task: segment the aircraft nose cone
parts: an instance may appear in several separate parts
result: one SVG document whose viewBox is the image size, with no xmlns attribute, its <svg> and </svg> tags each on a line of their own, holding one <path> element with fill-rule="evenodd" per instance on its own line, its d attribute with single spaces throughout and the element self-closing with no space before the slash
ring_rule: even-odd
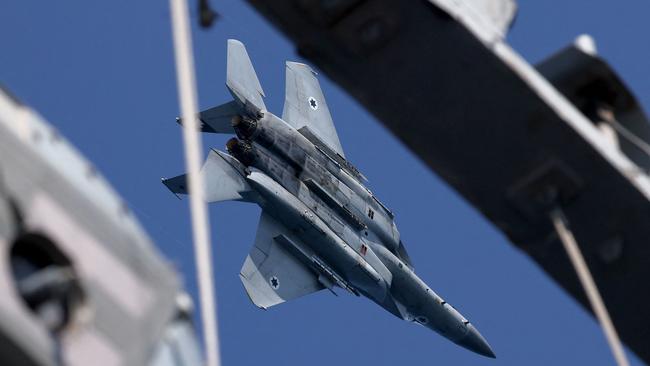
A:
<svg viewBox="0 0 650 366">
<path fill-rule="evenodd" d="M 492 358 L 496 358 L 496 356 L 487 342 L 474 326 L 470 324 L 468 324 L 469 331 L 465 336 L 456 343 L 465 348 L 484 356 Z"/>
</svg>

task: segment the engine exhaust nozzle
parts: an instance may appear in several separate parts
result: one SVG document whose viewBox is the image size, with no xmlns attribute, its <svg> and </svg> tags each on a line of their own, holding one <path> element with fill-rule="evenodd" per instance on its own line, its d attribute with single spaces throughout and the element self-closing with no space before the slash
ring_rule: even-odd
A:
<svg viewBox="0 0 650 366">
<path fill-rule="evenodd" d="M 245 140 L 253 138 L 258 126 L 257 121 L 238 115 L 235 115 L 231 120 L 231 125 L 235 131 L 238 137 Z"/>
<path fill-rule="evenodd" d="M 245 141 L 240 140 L 236 138 L 232 138 L 226 142 L 226 147 L 227 151 L 234 157 L 246 166 L 252 165 L 255 160 L 256 156 L 255 152 L 251 144 Z"/>
</svg>

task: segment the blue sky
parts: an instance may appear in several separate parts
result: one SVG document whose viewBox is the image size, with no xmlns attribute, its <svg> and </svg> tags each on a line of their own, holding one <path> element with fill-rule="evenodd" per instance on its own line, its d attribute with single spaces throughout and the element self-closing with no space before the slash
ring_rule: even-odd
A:
<svg viewBox="0 0 650 366">
<path fill-rule="evenodd" d="M 396 214 L 399 228 L 419 275 L 477 326 L 499 357 L 494 361 L 473 354 L 422 327 L 396 319 L 366 299 L 321 292 L 262 312 L 249 303 L 237 275 L 253 240 L 260 208 L 240 203 L 227 203 L 210 207 L 223 360 L 226 365 L 256 365 L 263 361 L 274 365 L 393 364 L 514 365 L 578 364 L 607 365 L 614 363 L 598 326 L 583 310 L 459 196 L 431 172 L 344 92 L 321 74 L 320 80 L 348 158 L 369 177 L 370 187 Z M 196 294 L 187 201 L 179 201 L 164 188 L 159 179 L 184 172 L 180 131 L 174 122 L 178 110 L 167 1 L 13 1 L 0 4 L 0 82 L 47 118 L 97 166 L 125 198 L 163 252 L 183 274 L 189 291 Z M 571 42 L 581 32 L 594 35 L 600 54 L 612 64 L 647 109 L 650 102 L 650 82 L 646 67 L 650 58 L 647 16 L 650 4 L 640 1 L 619 2 L 576 0 L 570 1 L 521 1 L 518 18 L 508 38 L 513 47 L 531 62 L 537 62 Z M 194 30 L 200 106 L 206 108 L 230 100 L 224 85 L 226 38 L 238 38 L 246 44 L 266 94 L 269 109 L 281 115 L 284 92 L 284 60 L 300 60 L 289 43 L 244 2 L 237 0 L 212 0 L 222 17 L 210 31 Z M 226 137 L 210 135 L 204 138 L 205 147 L 223 148 Z M 386 166 L 399 166 L 398 172 L 385 170 Z"/>
</svg>

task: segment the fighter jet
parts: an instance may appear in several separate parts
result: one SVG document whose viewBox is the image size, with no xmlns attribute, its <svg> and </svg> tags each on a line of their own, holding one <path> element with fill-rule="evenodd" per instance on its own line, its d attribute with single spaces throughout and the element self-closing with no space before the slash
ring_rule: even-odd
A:
<svg viewBox="0 0 650 366">
<path fill-rule="evenodd" d="M 365 185 L 366 178 L 346 159 L 315 72 L 307 65 L 295 62 L 286 62 L 286 96 L 282 118 L 268 111 L 263 100 L 264 94 L 244 45 L 236 40 L 229 40 L 227 55 L 227 87 L 234 100 L 200 113 L 201 131 L 209 133 L 237 134 L 226 143 L 227 153 L 212 148 L 201 171 L 206 187 L 202 197 L 208 202 L 239 201 L 257 204 L 262 210 L 254 245 L 240 270 L 240 278 L 251 301 L 263 309 L 324 289 L 342 288 L 357 296 L 363 295 L 401 319 L 418 323 L 438 333 L 461 346 L 485 356 L 494 358 L 495 354 L 475 327 L 417 276 L 397 230 L 393 213 L 375 197 Z M 162 181 L 174 194 L 187 194 L 186 175 L 182 175 Z"/>
</svg>

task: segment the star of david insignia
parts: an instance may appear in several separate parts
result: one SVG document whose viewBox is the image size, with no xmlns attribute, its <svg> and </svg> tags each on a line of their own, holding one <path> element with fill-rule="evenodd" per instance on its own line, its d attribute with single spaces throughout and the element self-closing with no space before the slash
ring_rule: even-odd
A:
<svg viewBox="0 0 650 366">
<path fill-rule="evenodd" d="M 269 279 L 269 283 L 270 283 L 273 289 L 278 289 L 279 287 L 279 281 L 277 277 L 274 276 Z"/>
<path fill-rule="evenodd" d="M 311 97 L 310 96 L 308 101 L 310 106 L 313 110 L 319 109 L 318 108 L 318 103 L 315 98 Z"/>
</svg>

